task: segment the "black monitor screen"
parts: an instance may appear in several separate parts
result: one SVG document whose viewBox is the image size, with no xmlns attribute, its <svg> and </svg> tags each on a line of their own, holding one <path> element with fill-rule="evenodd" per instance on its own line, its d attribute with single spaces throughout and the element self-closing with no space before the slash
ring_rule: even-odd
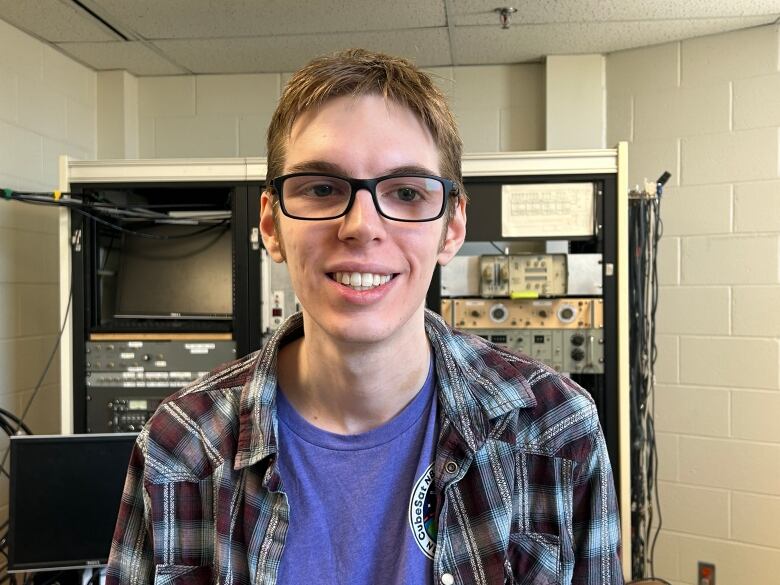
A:
<svg viewBox="0 0 780 585">
<path fill-rule="evenodd" d="M 98 566 L 107 562 L 131 451 L 137 434 L 37 436 L 11 437 L 10 523 L 9 538 L 9 570 L 20 571 Z"/>
<path fill-rule="evenodd" d="M 124 234 L 121 246 L 117 287 L 116 318 L 189 318 L 228 319 L 232 314 L 232 247 L 230 225 L 218 225 L 208 231 L 199 226 L 170 224 L 144 228 L 137 230 L 159 237 L 154 239 Z"/>
</svg>

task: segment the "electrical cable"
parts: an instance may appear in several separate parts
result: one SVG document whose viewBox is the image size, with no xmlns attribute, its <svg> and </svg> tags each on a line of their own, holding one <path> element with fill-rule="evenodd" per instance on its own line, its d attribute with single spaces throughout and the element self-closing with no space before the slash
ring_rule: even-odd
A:
<svg viewBox="0 0 780 585">
<path fill-rule="evenodd" d="M 67 304 L 63 321 L 50 355 L 42 373 L 21 415 L 17 420 L 18 424 L 13 434 L 15 434 L 26 425 L 24 421 L 29 411 L 32 404 L 39 392 L 43 382 L 56 355 L 69 317 L 73 296 L 73 282 L 71 281 Z M 11 449 L 7 449 L 0 463 L 0 467 L 5 473 L 4 466 Z"/>
<path fill-rule="evenodd" d="M 17 423 L 22 430 L 24 430 L 25 434 L 31 435 L 33 433 L 29 427 L 18 417 L 9 411 L 0 407 L 0 416 L 9 418 L 13 421 Z"/>
<path fill-rule="evenodd" d="M 658 458 L 654 424 L 655 418 L 655 395 L 653 394 L 651 403 L 650 426 L 653 436 L 651 447 L 653 460 L 652 464 L 654 488 L 656 505 L 655 509 L 658 516 L 658 522 L 650 549 L 651 576 L 654 576 L 654 559 L 656 543 L 663 524 L 658 488 Z M 659 188 L 659 195 L 653 202 L 655 223 L 653 247 L 652 279 L 653 285 L 653 299 L 651 311 L 651 322 L 655 323 L 658 304 L 658 295 L 659 289 L 657 259 L 658 244 L 663 234 L 663 223 L 661 219 L 661 198 L 663 183 Z M 651 351 L 650 366 L 654 386 L 655 376 L 655 368 L 658 350 L 654 333 L 651 342 Z"/>
<path fill-rule="evenodd" d="M 633 191 L 629 207 L 629 244 L 630 248 L 629 275 L 630 287 L 629 304 L 632 317 L 629 342 L 631 390 L 629 404 L 631 423 L 631 523 L 632 579 L 644 579 L 649 568 L 650 577 L 656 579 L 654 565 L 656 544 L 663 524 L 658 487 L 658 456 L 655 432 L 655 367 L 658 353 L 655 331 L 659 287 L 657 259 L 658 245 L 663 233 L 663 223 L 660 216 L 660 203 L 664 185 L 671 176 L 666 171 L 658 180 L 652 193 Z"/>
<path fill-rule="evenodd" d="M 117 231 L 138 237 L 160 240 L 166 240 L 188 238 L 210 231 L 229 223 L 229 219 L 224 219 L 215 223 L 211 224 L 206 227 L 183 234 L 168 235 L 152 234 L 126 228 L 117 224 L 101 218 L 94 213 L 86 211 L 79 206 L 59 205 L 67 207 L 73 211 L 98 223 Z M 165 223 L 174 224 L 192 225 L 192 220 L 186 220 L 177 222 L 173 220 L 166 220 Z M 32 201 L 21 198 L 17 200 L 35 204 L 50 205 L 57 205 L 56 203 Z M 143 219 L 148 221 L 151 218 L 145 217 Z"/>
<path fill-rule="evenodd" d="M 153 239 L 166 240 L 186 238 L 196 236 L 229 223 L 229 218 L 205 218 L 201 215 L 177 217 L 172 217 L 165 213 L 159 213 L 144 207 L 129 207 L 125 208 L 105 202 L 93 202 L 89 203 L 70 197 L 62 198 L 62 194 L 57 192 L 45 194 L 41 193 L 21 192 L 4 188 L 3 192 L 6 199 L 39 205 L 65 207 L 112 229 L 138 237 Z M 151 234 L 127 228 L 102 218 L 101 214 L 120 219 L 179 225 L 196 225 L 209 222 L 206 227 L 183 234 L 166 235 L 156 234 Z"/>
<path fill-rule="evenodd" d="M 493 247 L 497 249 L 501 255 L 506 255 L 506 251 L 499 247 L 494 241 L 490 241 L 490 243 Z"/>
<path fill-rule="evenodd" d="M 73 206 L 72 210 L 99 223 L 117 231 L 137 237 L 160 240 L 167 240 L 187 238 L 211 231 L 219 227 L 224 226 L 229 223 L 229 220 L 225 219 L 201 229 L 192 231 L 185 234 L 165 235 L 155 234 L 151 234 L 135 230 L 131 230 L 102 219 L 95 215 Z M 188 222 L 186 225 L 190 225 Z"/>
</svg>

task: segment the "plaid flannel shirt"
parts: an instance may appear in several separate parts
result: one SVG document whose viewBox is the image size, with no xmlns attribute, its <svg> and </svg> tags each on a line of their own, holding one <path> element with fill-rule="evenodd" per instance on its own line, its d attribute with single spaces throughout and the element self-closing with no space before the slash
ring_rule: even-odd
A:
<svg viewBox="0 0 780 585">
<path fill-rule="evenodd" d="M 435 582 L 469 585 L 518 584 L 621 584 L 619 520 L 611 470 L 594 402 L 579 386 L 536 361 L 491 344 L 481 338 L 453 331 L 436 315 L 426 311 L 425 326 L 435 357 L 439 406 L 439 435 L 435 457 L 435 485 L 438 503 L 438 535 L 433 566 Z M 107 570 L 107 584 L 275 584 L 289 524 L 289 509 L 276 464 L 277 445 L 276 392 L 276 356 L 281 343 L 303 333 L 301 314 L 289 318 L 260 352 L 218 369 L 166 400 L 140 433 L 131 458 Z M 313 577 L 317 582 L 329 582 L 326 575 Z"/>
</svg>

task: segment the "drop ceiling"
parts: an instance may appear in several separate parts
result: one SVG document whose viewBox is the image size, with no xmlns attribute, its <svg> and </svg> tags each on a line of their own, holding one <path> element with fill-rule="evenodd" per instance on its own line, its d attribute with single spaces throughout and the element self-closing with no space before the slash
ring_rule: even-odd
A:
<svg viewBox="0 0 780 585">
<path fill-rule="evenodd" d="M 358 46 L 404 56 L 423 67 L 534 62 L 548 55 L 563 54 L 604 53 L 773 23 L 780 17 L 780 0 L 511 0 L 35 0 L 0 0 L 0 18 L 96 70 L 125 69 L 139 76 L 189 74 L 284 72 L 296 69 L 318 54 Z M 496 9 L 507 5 L 517 9 L 507 29 L 502 29 Z"/>
</svg>

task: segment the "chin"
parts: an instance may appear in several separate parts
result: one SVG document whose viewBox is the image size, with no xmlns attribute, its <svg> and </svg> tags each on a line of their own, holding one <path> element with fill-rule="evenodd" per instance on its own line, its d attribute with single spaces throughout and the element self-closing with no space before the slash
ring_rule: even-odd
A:
<svg viewBox="0 0 780 585">
<path fill-rule="evenodd" d="M 325 332 L 329 336 L 335 340 L 343 343 L 364 344 L 368 345 L 378 343 L 390 339 L 397 331 L 398 327 L 391 324 L 378 322 L 377 318 L 351 320 L 347 317 L 337 317 L 330 323 L 323 323 Z"/>
<path fill-rule="evenodd" d="M 404 329 L 414 321 L 414 314 L 408 315 L 400 315 L 396 312 L 395 317 L 390 317 L 388 312 L 383 311 L 381 315 L 373 311 L 368 311 L 349 314 L 339 313 L 329 315 L 324 318 L 312 319 L 309 315 L 306 321 L 308 323 L 314 322 L 316 327 L 326 336 L 340 343 L 359 344 L 369 345 L 391 340 L 395 337 L 403 335 Z"/>
</svg>

